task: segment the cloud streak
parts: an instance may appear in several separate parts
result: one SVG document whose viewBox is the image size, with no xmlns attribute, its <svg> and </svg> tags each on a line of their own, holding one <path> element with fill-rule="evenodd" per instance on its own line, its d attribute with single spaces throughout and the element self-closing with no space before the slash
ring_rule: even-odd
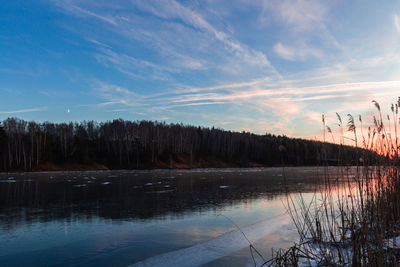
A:
<svg viewBox="0 0 400 267">
<path fill-rule="evenodd" d="M 261 88 L 219 93 L 187 94 L 181 94 L 175 97 L 169 97 L 161 99 L 164 101 L 180 102 L 203 101 L 208 100 L 212 101 L 221 100 L 227 100 L 246 99 L 262 97 L 291 96 L 285 100 L 296 101 L 306 101 L 345 97 L 351 95 L 347 94 L 339 94 L 340 93 L 372 91 L 379 92 L 383 89 L 395 93 L 400 86 L 400 81 L 382 81 L 380 82 L 365 82 L 351 83 L 335 84 L 306 87 L 291 87 L 272 89 L 261 89 Z M 248 84 L 244 83 L 240 85 L 253 85 L 258 83 L 249 82 Z M 307 97 L 297 97 L 302 95 L 314 95 Z M 224 86 L 220 86 L 219 89 L 224 89 Z M 337 94 L 339 95 L 331 95 L 333 94 Z"/>
<path fill-rule="evenodd" d="M 259 51 L 249 48 L 241 43 L 225 32 L 218 30 L 200 15 L 192 10 L 183 6 L 183 5 L 174 0 L 168 0 L 166 1 L 153 1 L 139 2 L 137 3 L 139 7 L 161 18 L 167 19 L 174 18 L 180 18 L 186 23 L 201 30 L 203 30 L 209 33 L 218 40 L 225 44 L 227 49 L 232 52 L 233 52 L 247 62 L 264 67 L 268 67 L 276 71 L 274 67 L 273 67 L 265 54 Z M 148 3 L 154 3 L 152 5 Z M 160 8 L 161 5 L 164 8 Z"/>
<path fill-rule="evenodd" d="M 114 26 L 117 26 L 118 24 L 114 19 L 108 16 L 103 16 L 97 13 L 90 11 L 78 6 L 71 3 L 71 1 L 63 1 L 55 0 L 54 2 L 61 8 L 65 10 L 78 16 L 86 16 L 93 17 Z"/>
<path fill-rule="evenodd" d="M 400 19 L 398 15 L 396 13 L 394 16 L 394 23 L 395 29 L 396 29 L 399 34 L 400 32 Z"/>
<path fill-rule="evenodd" d="M 9 115 L 14 114 L 26 113 L 35 112 L 43 111 L 47 109 L 47 107 L 40 107 L 38 108 L 22 109 L 16 110 L 0 111 L 0 114 L 5 114 Z"/>
</svg>

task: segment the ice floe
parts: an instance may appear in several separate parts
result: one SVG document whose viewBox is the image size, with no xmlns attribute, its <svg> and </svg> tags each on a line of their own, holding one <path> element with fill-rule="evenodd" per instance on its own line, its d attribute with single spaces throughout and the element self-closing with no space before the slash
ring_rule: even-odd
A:
<svg viewBox="0 0 400 267">
<path fill-rule="evenodd" d="M 169 193 L 175 191 L 172 189 L 168 190 L 163 190 L 151 191 L 145 192 L 148 194 L 153 194 L 151 193 L 160 194 Z"/>
</svg>

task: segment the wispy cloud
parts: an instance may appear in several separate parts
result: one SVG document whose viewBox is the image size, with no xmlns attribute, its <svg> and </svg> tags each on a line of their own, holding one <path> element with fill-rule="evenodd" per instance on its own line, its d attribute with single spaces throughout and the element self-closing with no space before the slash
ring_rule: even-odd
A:
<svg viewBox="0 0 400 267">
<path fill-rule="evenodd" d="M 289 96 L 293 98 L 292 101 L 308 101 L 342 97 L 347 96 L 342 94 L 338 95 L 330 95 L 334 94 L 350 92 L 369 91 L 371 90 L 378 91 L 382 89 L 389 90 L 395 93 L 400 86 L 400 81 L 384 81 L 382 82 L 367 82 L 351 83 L 335 84 L 306 87 L 288 87 L 272 89 L 260 89 L 262 88 L 251 89 L 229 92 L 218 93 L 218 92 L 211 93 L 189 94 L 181 94 L 177 96 L 165 98 L 161 99 L 164 101 L 181 102 L 201 101 L 208 100 L 212 101 L 223 100 L 248 99 L 251 98 L 266 97 Z M 309 97 L 298 97 L 303 95 L 313 95 Z"/>
<path fill-rule="evenodd" d="M 268 19 L 264 16 L 274 16 L 276 19 L 284 21 L 290 28 L 292 30 L 300 32 L 308 32 L 313 30 L 317 27 L 324 21 L 326 13 L 327 8 L 321 2 L 314 0 L 309 1 L 297 0 L 285 0 L 271 1 L 265 0 L 267 1 L 261 1 L 264 13 L 261 19 L 264 20 Z"/>
<path fill-rule="evenodd" d="M 135 49 L 135 44 L 144 45 L 160 55 L 157 63 L 145 60 L 159 66 L 159 72 L 153 77 L 161 77 L 170 76 L 168 72 L 172 69 L 176 72 L 181 72 L 216 69 L 229 75 L 236 75 L 240 73 L 254 71 L 266 73 L 280 77 L 279 73 L 269 60 L 265 52 L 254 48 L 240 41 L 229 31 L 229 27 L 213 24 L 187 3 L 183 4 L 174 0 L 162 1 L 143 1 L 125 2 L 121 5 L 115 5 L 107 4 L 102 1 L 96 2 L 82 2 L 71 0 L 67 1 L 56 1 L 57 5 L 66 12 L 73 15 L 86 18 L 92 25 L 99 21 L 104 22 L 112 27 L 104 27 L 103 30 L 113 33 L 119 40 L 128 41 L 125 45 L 132 48 L 123 53 L 112 50 L 112 54 L 104 49 L 93 55 L 103 63 L 112 62 L 111 66 L 133 78 L 141 78 L 143 75 L 136 75 L 131 62 L 128 68 L 126 61 L 132 61 L 132 58 L 139 60 L 137 56 L 132 54 Z M 84 39 L 103 48 L 110 48 L 110 42 L 116 43 L 116 40 L 106 40 L 94 32 L 84 33 Z M 141 9 L 145 14 L 140 15 L 131 10 Z M 153 20 L 147 20 L 148 14 L 152 15 Z M 79 28 L 73 30 L 79 32 Z M 108 8 L 103 8 L 104 4 Z"/>
<path fill-rule="evenodd" d="M 275 45 L 274 45 L 273 49 L 275 52 L 276 53 L 283 58 L 289 60 L 294 60 L 296 55 L 295 54 L 294 50 L 290 48 L 285 46 L 281 43 L 280 42 Z"/>
<path fill-rule="evenodd" d="M 344 52 L 345 48 L 331 32 L 328 26 L 337 23 L 332 21 L 329 10 L 335 4 L 332 2 L 323 3 L 315 0 L 291 0 L 269 1 L 267 0 L 258 2 L 263 11 L 260 16 L 261 23 L 269 27 L 272 22 L 284 28 L 284 33 L 281 37 L 281 41 L 276 43 L 273 47 L 274 52 L 281 57 L 287 60 L 304 60 L 310 57 L 316 57 L 322 60 L 327 60 L 322 50 L 330 50 L 334 49 Z"/>
<path fill-rule="evenodd" d="M 261 66 L 269 67 L 275 70 L 265 54 L 259 51 L 249 48 L 235 39 L 227 33 L 217 29 L 200 15 L 194 11 L 186 7 L 174 0 L 170 0 L 166 1 L 154 1 L 138 2 L 137 5 L 141 8 L 155 15 L 165 19 L 176 18 L 180 18 L 186 23 L 192 26 L 209 33 L 218 40 L 224 43 L 229 51 L 233 52 L 247 62 Z"/>
<path fill-rule="evenodd" d="M 295 60 L 299 59 L 303 60 L 310 56 L 315 57 L 321 57 L 322 53 L 316 49 L 314 49 L 307 47 L 292 47 L 285 45 L 280 42 L 279 42 L 274 45 L 273 49 L 276 54 L 283 58 L 287 60 Z"/>
<path fill-rule="evenodd" d="M 165 94 L 169 94 L 172 93 L 176 94 L 185 93 L 192 93 L 208 91 L 214 91 L 224 89 L 228 89 L 245 88 L 257 85 L 258 84 L 264 83 L 268 81 L 271 81 L 272 79 L 268 78 L 265 78 L 243 82 L 232 83 L 215 85 L 206 87 L 190 87 L 182 89 L 178 89 L 166 92 Z"/>
<path fill-rule="evenodd" d="M 38 108 L 32 108 L 26 109 L 12 110 L 4 111 L 0 111 L 0 114 L 10 114 L 27 113 L 34 112 L 43 111 L 47 109 L 47 107 L 40 107 Z"/>
<path fill-rule="evenodd" d="M 78 16 L 86 16 L 93 17 L 102 21 L 108 23 L 112 25 L 117 26 L 118 24 L 112 17 L 108 16 L 101 15 L 97 13 L 83 8 L 79 6 L 72 3 L 72 1 L 64 1 L 54 0 L 55 3 L 60 7 L 65 10 Z"/>
<path fill-rule="evenodd" d="M 125 54 L 117 53 L 111 49 L 105 48 L 101 48 L 95 55 L 98 62 L 106 65 L 107 66 L 111 66 L 117 69 L 117 70 L 134 78 L 147 79 L 145 78 L 160 79 L 165 79 L 166 77 L 163 73 L 163 71 L 174 71 L 174 69 L 167 67 L 163 67 L 159 65 L 153 63 L 146 60 L 142 60 Z M 151 75 L 148 74 L 148 70 L 152 71 Z"/>
<path fill-rule="evenodd" d="M 92 87 L 96 96 L 102 99 L 106 100 L 106 102 L 102 102 L 96 105 L 98 107 L 110 106 L 114 105 L 135 106 L 140 106 L 144 104 L 143 99 L 145 97 L 125 88 L 120 87 L 120 86 L 99 81 L 96 80 L 92 82 Z"/>
<path fill-rule="evenodd" d="M 400 33 L 400 19 L 398 15 L 396 13 L 393 18 L 393 21 L 395 28 L 397 31 L 398 32 Z"/>
</svg>

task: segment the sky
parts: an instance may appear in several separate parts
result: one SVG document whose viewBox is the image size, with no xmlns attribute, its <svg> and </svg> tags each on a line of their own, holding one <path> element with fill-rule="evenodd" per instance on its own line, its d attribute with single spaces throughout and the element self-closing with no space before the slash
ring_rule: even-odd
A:
<svg viewBox="0 0 400 267">
<path fill-rule="evenodd" d="M 206 0 L 188 1 L 166 0 L 123 0 L 119 1 L 103 0 L 17 0 L 2 2 L 0 9 L 0 121 L 10 116 L 28 120 L 61 122 L 90 120 L 105 121 L 120 118 L 130 120 L 153 120 L 260 133 L 284 134 L 288 136 L 315 139 L 321 136 L 321 115 L 325 115 L 327 124 L 338 132 L 336 111 L 344 117 L 349 113 L 355 116 L 362 115 L 367 126 L 372 120 L 372 115 L 375 111 L 372 100 L 379 101 L 384 113 L 389 112 L 390 103 L 396 102 L 400 91 L 400 1 L 292 0 Z"/>
</svg>

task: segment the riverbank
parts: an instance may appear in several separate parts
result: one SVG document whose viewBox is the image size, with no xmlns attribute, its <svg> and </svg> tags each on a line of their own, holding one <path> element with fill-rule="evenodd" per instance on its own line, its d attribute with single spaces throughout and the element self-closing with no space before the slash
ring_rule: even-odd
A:
<svg viewBox="0 0 400 267">
<path fill-rule="evenodd" d="M 41 163 L 37 166 L 29 170 L 17 169 L 12 169 L 7 172 L 29 172 L 52 171 L 91 171 L 102 170 L 125 169 L 129 170 L 140 169 L 191 169 L 214 168 L 243 168 L 266 167 L 275 167 L 253 162 L 227 162 L 219 160 L 208 160 L 202 159 L 196 162 L 191 163 L 189 159 L 181 156 L 176 159 L 178 160 L 163 161 L 157 160 L 153 163 L 147 164 L 140 168 L 113 168 L 104 164 L 96 162 L 91 162 L 86 164 L 74 163 L 53 163 L 49 162 Z"/>
</svg>

